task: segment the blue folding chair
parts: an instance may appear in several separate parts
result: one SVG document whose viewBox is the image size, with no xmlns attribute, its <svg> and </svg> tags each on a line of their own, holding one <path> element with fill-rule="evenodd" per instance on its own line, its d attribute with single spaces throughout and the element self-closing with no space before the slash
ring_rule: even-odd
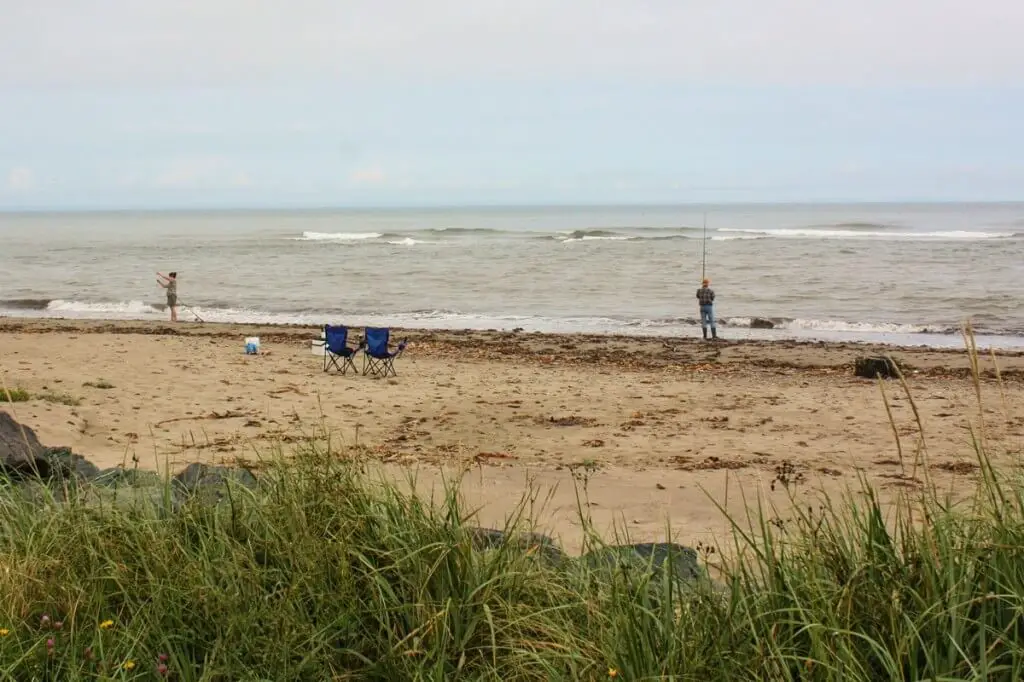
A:
<svg viewBox="0 0 1024 682">
<path fill-rule="evenodd" d="M 404 340 L 399 344 L 396 351 L 392 352 L 389 349 L 390 333 L 388 328 L 373 328 L 367 327 L 364 333 L 364 359 L 363 374 L 384 377 L 397 375 L 392 362 L 401 356 L 407 344 Z"/>
<path fill-rule="evenodd" d="M 362 344 L 354 349 L 347 346 L 348 328 L 344 326 L 338 326 L 324 325 L 324 364 L 323 371 L 327 371 L 332 368 L 344 375 L 350 367 L 357 374 L 358 370 L 353 361 L 355 356 L 361 348 Z"/>
</svg>

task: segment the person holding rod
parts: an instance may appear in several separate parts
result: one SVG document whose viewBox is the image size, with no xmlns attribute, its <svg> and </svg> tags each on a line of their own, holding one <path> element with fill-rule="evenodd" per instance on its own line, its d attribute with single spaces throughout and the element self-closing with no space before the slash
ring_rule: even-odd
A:
<svg viewBox="0 0 1024 682">
<path fill-rule="evenodd" d="M 167 306 L 170 312 L 170 322 L 177 322 L 177 273 L 172 271 L 167 275 L 157 272 L 158 277 L 157 282 L 160 286 L 166 289 L 166 294 Z"/>
<path fill-rule="evenodd" d="M 710 287 L 710 279 L 704 278 L 702 282 L 702 286 L 697 290 L 696 295 L 699 304 L 700 318 L 703 335 L 704 340 L 708 340 L 708 329 L 710 326 L 711 336 L 712 340 L 717 339 L 717 333 L 714 312 L 715 293 Z"/>
</svg>

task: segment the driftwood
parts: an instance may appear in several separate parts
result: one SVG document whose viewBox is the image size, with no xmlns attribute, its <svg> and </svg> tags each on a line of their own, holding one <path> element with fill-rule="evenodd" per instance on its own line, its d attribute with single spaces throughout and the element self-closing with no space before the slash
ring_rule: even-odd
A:
<svg viewBox="0 0 1024 682">
<path fill-rule="evenodd" d="M 166 419 L 155 423 L 154 426 L 159 427 L 171 423 L 183 421 L 202 420 L 215 420 L 228 419 L 251 416 L 245 412 L 228 410 L 223 413 L 219 413 L 215 411 L 205 415 L 199 415 L 179 417 Z"/>
<path fill-rule="evenodd" d="M 895 378 L 899 376 L 901 372 L 899 365 L 892 359 L 888 357 L 874 356 L 858 358 L 855 363 L 854 372 L 856 376 L 869 379 L 886 378 Z"/>
</svg>

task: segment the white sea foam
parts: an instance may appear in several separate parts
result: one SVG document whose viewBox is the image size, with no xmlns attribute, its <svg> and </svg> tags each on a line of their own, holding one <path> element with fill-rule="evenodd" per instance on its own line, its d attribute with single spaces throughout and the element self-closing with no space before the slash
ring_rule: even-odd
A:
<svg viewBox="0 0 1024 682">
<path fill-rule="evenodd" d="M 304 231 L 301 237 L 295 239 L 301 241 L 358 241 L 378 239 L 382 237 L 382 233 L 372 232 L 346 233 L 348 232 L 330 233 Z"/>
<path fill-rule="evenodd" d="M 869 322 L 854 322 L 839 320 L 793 319 L 794 320 L 773 321 L 774 329 L 797 331 L 843 332 L 850 333 L 885 334 L 911 334 L 944 333 L 950 331 L 937 325 L 928 326 L 924 325 Z M 753 319 L 742 317 L 729 317 L 725 321 L 729 327 L 747 328 L 751 326 Z"/>
<path fill-rule="evenodd" d="M 150 304 L 140 301 L 134 300 L 118 302 L 84 302 L 72 300 L 57 300 L 49 301 L 44 311 L 58 315 L 79 313 L 91 316 L 129 316 L 138 315 L 161 314 L 162 311 Z"/>
<path fill-rule="evenodd" d="M 246 324 L 290 324 L 316 326 L 330 323 L 354 326 L 387 326 L 426 329 L 521 329 L 527 332 L 609 334 L 648 336 L 699 336 L 697 320 L 674 320 L 624 319 L 599 316 L 556 317 L 498 314 L 474 314 L 443 310 L 385 313 L 269 312 L 249 309 L 194 306 L 190 309 L 179 308 L 179 320 L 190 321 L 194 312 L 207 322 Z M 946 347 L 956 347 L 962 342 L 957 335 L 935 326 L 801 319 L 776 322 L 774 329 L 752 329 L 751 318 L 736 317 L 721 319 L 720 336 L 736 339 L 791 339 L 861 341 Z M 54 300 L 44 309 L 24 309 L 0 310 L 0 314 L 17 317 L 87 319 L 165 320 L 167 311 L 141 301 L 107 302 L 90 302 Z M 1009 335 L 989 335 L 981 333 L 977 341 L 986 347 L 1001 348 L 1024 348 L 1024 337 Z"/>
<path fill-rule="evenodd" d="M 627 241 L 637 238 L 632 236 L 620 235 L 610 236 L 612 235 L 604 236 L 585 235 L 578 237 L 570 237 L 562 240 L 563 243 L 567 243 L 585 241 Z"/>
</svg>

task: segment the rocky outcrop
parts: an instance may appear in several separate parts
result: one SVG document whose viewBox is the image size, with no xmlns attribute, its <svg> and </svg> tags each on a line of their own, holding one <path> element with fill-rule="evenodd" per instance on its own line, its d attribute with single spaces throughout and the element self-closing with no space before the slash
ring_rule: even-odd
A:
<svg viewBox="0 0 1024 682">
<path fill-rule="evenodd" d="M 580 559 L 592 569 L 622 568 L 643 571 L 651 570 L 657 573 L 670 570 L 673 577 L 685 581 L 693 581 L 706 576 L 699 564 L 697 552 L 692 548 L 674 543 L 637 543 L 639 544 L 613 545 L 600 548 L 583 555 Z"/>
<path fill-rule="evenodd" d="M 0 474 L 11 480 L 41 479 L 46 480 L 58 479 L 89 478 L 99 473 L 99 469 L 83 458 L 65 447 L 47 447 L 41 444 L 35 432 L 29 427 L 22 425 L 7 413 L 0 411 Z"/>
<path fill-rule="evenodd" d="M 856 376 L 869 379 L 886 378 L 895 378 L 900 375 L 901 369 L 897 362 L 891 358 L 887 357 L 876 356 L 874 357 L 861 357 L 856 359 L 854 368 L 854 372 Z"/>
<path fill-rule="evenodd" d="M 507 544 L 520 550 L 537 554 L 556 565 L 564 562 L 568 557 L 552 538 L 544 534 L 528 532 L 517 532 L 511 535 L 501 530 L 477 527 L 472 527 L 468 529 L 473 547 L 478 550 L 496 549 Z"/>
</svg>

